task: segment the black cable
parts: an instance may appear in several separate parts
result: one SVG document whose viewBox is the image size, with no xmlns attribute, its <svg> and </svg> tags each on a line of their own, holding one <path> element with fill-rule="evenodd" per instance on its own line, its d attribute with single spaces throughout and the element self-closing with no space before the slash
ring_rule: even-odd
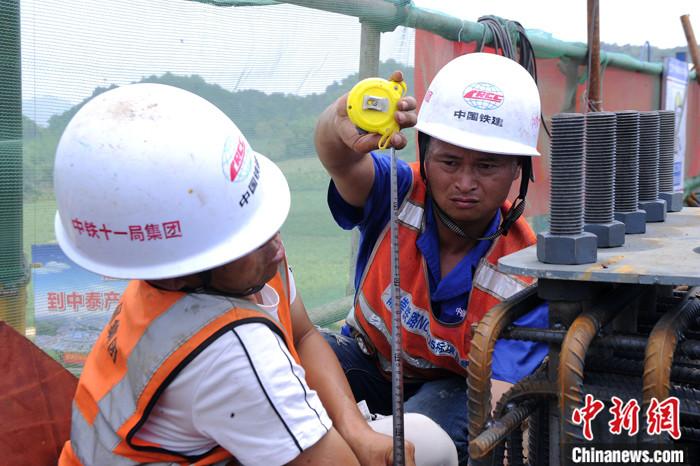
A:
<svg viewBox="0 0 700 466">
<path fill-rule="evenodd" d="M 526 69 L 537 84 L 537 69 L 535 53 L 532 45 L 522 24 L 516 21 L 508 20 L 491 15 L 487 15 L 479 18 L 477 21 L 485 26 L 484 33 L 478 50 L 482 52 L 486 43 L 485 39 L 488 31 L 492 34 L 493 40 L 492 44 L 497 54 L 500 52 L 504 56 L 518 62 L 522 66 Z M 541 122 L 546 133 L 551 139 L 551 134 L 546 124 L 543 114 L 541 113 Z"/>
<path fill-rule="evenodd" d="M 534 50 L 522 25 L 515 21 L 511 21 L 490 15 L 479 17 L 478 22 L 484 25 L 484 32 L 478 51 L 482 52 L 485 45 L 487 33 L 491 32 L 493 46 L 497 54 L 500 52 L 504 56 L 517 62 L 524 67 L 537 83 L 537 74 Z M 534 180 L 534 172 L 531 157 L 522 157 L 521 169 L 522 173 L 519 194 L 502 220 L 501 224 L 495 233 L 481 239 L 493 240 L 500 235 L 506 236 L 510 228 L 520 217 L 525 209 L 525 202 L 529 182 Z M 461 229 L 451 227 L 452 222 L 445 222 L 442 215 L 441 220 L 453 231 Z M 547 134 L 550 135 L 540 111 L 540 118 Z M 423 162 L 423 152 L 421 152 L 421 167 Z M 424 145 L 427 145 L 428 138 L 424 138 Z M 422 146 L 419 136 L 419 150 Z M 441 214 L 439 208 L 436 213 Z"/>
</svg>

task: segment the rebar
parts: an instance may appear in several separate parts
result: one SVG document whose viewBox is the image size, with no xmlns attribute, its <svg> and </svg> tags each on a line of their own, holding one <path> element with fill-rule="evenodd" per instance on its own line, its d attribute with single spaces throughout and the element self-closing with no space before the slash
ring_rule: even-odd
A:
<svg viewBox="0 0 700 466">
<path fill-rule="evenodd" d="M 579 113 L 563 113 L 552 116 L 552 132 L 550 154 L 551 185 L 550 214 L 550 232 L 555 235 L 576 235 L 581 233 L 583 228 L 583 165 L 584 143 L 584 116 Z"/>
<path fill-rule="evenodd" d="M 636 377 L 641 377 L 644 372 L 644 364 L 641 360 L 619 357 L 608 357 L 603 360 L 598 360 L 595 358 L 586 358 L 586 367 L 592 370 Z M 675 364 L 670 367 L 670 380 L 673 382 L 700 385 L 700 369 L 690 367 L 686 367 Z"/>
<path fill-rule="evenodd" d="M 506 442 L 508 455 L 508 466 L 524 466 L 523 449 L 523 433 L 522 429 L 516 428 L 509 435 Z"/>
<path fill-rule="evenodd" d="M 534 328 L 522 327 L 510 327 L 502 333 L 501 338 L 513 340 L 530 341 L 552 344 L 561 344 L 566 334 L 564 330 Z M 609 348 L 615 350 L 630 350 L 639 352 L 641 356 L 645 349 L 647 340 L 644 336 L 617 334 L 604 336 L 595 339 L 592 343 L 592 347 Z M 679 343 L 677 350 L 677 355 L 687 356 L 691 358 L 700 359 L 700 341 L 694 340 L 687 340 Z"/>
<path fill-rule="evenodd" d="M 583 387 L 583 393 L 593 395 L 595 399 L 603 401 L 610 401 L 613 396 L 623 399 L 641 401 L 641 380 L 630 378 L 625 384 L 621 383 L 617 380 L 613 380 L 610 384 L 606 383 L 607 373 L 599 373 L 597 378 L 600 384 L 585 384 Z M 684 422 L 691 423 L 696 423 L 700 418 L 700 390 L 695 389 L 679 385 L 672 385 L 669 395 L 679 399 L 679 415 Z"/>
<path fill-rule="evenodd" d="M 564 444 L 581 441 L 583 437 L 579 426 L 573 422 L 572 414 L 575 409 L 581 406 L 583 399 L 584 365 L 587 352 L 591 343 L 601 328 L 609 322 L 620 312 L 627 308 L 638 297 L 638 290 L 633 286 L 624 286 L 609 292 L 580 315 L 576 319 L 571 325 L 563 342 L 561 348 L 558 371 L 557 389 L 559 393 L 560 423 L 560 431 L 562 435 L 560 442 L 561 452 L 565 451 Z M 570 454 L 567 450 L 561 462 L 566 465 L 573 463 Z"/>
<path fill-rule="evenodd" d="M 615 171 L 616 123 L 616 115 L 612 112 L 592 112 L 585 115 L 585 185 L 584 224 L 606 224 L 613 221 Z"/>
<path fill-rule="evenodd" d="M 493 307 L 477 325 L 472 339 L 469 360 L 467 379 L 469 395 L 468 400 L 468 425 L 470 442 L 481 434 L 490 418 L 491 406 L 491 391 L 492 359 L 493 350 L 502 330 L 543 301 L 537 297 L 537 286 L 533 285 Z M 483 464 L 476 460 L 473 464 Z"/>
<path fill-rule="evenodd" d="M 537 402 L 533 400 L 526 400 L 520 405 L 511 410 L 501 418 L 495 421 L 487 430 L 483 432 L 476 438 L 470 442 L 469 447 L 470 458 L 475 459 L 483 458 L 508 436 L 511 432 L 522 424 L 524 420 L 534 412 L 537 406 Z"/>
<path fill-rule="evenodd" d="M 529 418 L 529 423 L 527 460 L 529 466 L 547 466 L 549 463 L 549 411 L 547 403 L 543 403 Z"/>
<path fill-rule="evenodd" d="M 639 158 L 639 201 L 655 201 L 658 199 L 659 187 L 658 171 L 659 149 L 659 114 L 655 111 L 648 111 L 644 112 L 640 112 L 640 122 L 639 127 L 640 135 Z"/>
<path fill-rule="evenodd" d="M 681 435 L 684 440 L 689 441 L 696 441 L 696 442 L 700 441 L 700 428 L 685 427 L 681 426 Z"/>
<path fill-rule="evenodd" d="M 638 209 L 639 193 L 639 125 L 639 112 L 635 111 L 616 112 L 616 144 L 615 167 L 615 185 L 614 208 L 615 212 L 633 212 Z"/>
<path fill-rule="evenodd" d="M 499 418 L 508 410 L 511 405 L 520 403 L 527 400 L 536 399 L 543 401 L 556 398 L 557 394 L 556 384 L 547 378 L 547 367 L 545 365 L 532 374 L 525 377 L 512 386 L 509 390 L 502 395 L 494 410 L 494 417 Z"/>
<path fill-rule="evenodd" d="M 685 331 L 700 313 L 700 299 L 696 297 L 700 288 L 693 288 L 687 293 L 686 297 L 677 309 L 664 314 L 654 327 L 649 337 L 645 354 L 643 384 L 643 399 L 645 409 L 653 397 L 661 400 L 668 397 L 671 383 L 672 362 L 678 341 Z"/>
</svg>

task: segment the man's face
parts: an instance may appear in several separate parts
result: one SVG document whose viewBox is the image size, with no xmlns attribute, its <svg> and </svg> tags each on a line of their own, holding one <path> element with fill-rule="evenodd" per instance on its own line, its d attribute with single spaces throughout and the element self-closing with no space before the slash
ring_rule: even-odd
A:
<svg viewBox="0 0 700 466">
<path fill-rule="evenodd" d="M 276 273 L 279 263 L 285 258 L 285 252 L 278 232 L 271 239 L 254 251 L 234 261 L 219 267 L 212 271 L 211 283 L 212 287 L 223 292 L 239 293 L 245 290 L 267 283 Z"/>
<path fill-rule="evenodd" d="M 520 168 L 517 157 L 486 153 L 463 148 L 432 138 L 429 144 L 425 161 L 426 177 L 433 197 L 438 206 L 458 223 L 473 222 L 484 222 L 490 220 L 505 200 L 509 192 L 512 182 L 520 176 Z"/>
</svg>

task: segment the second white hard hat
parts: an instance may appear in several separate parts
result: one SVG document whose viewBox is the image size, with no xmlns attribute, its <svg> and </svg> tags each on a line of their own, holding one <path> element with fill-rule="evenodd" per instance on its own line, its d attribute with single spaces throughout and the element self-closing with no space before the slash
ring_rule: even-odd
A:
<svg viewBox="0 0 700 466">
<path fill-rule="evenodd" d="M 455 58 L 438 71 L 427 90 L 419 111 L 416 128 L 423 133 L 460 147 L 485 152 L 509 155 L 538 156 L 537 143 L 540 124 L 540 100 L 537 85 L 528 72 L 515 61 L 499 55 L 484 53 L 471 53 Z"/>
<path fill-rule="evenodd" d="M 55 218 L 55 232 L 59 244 L 68 257 L 82 267 L 99 274 L 118 278 L 157 279 L 176 277 L 214 268 L 246 255 L 268 241 L 282 226 L 290 208 L 290 192 L 285 178 L 277 166 L 263 155 L 254 152 L 236 125 L 214 105 L 193 93 L 162 84 L 133 84 L 107 91 L 85 104 L 70 121 L 61 138 L 56 153 L 54 183 L 58 211 Z"/>
</svg>

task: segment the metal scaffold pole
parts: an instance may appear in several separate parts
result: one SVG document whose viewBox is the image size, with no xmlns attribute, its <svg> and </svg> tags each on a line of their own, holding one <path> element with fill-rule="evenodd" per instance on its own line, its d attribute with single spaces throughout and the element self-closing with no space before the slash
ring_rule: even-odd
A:
<svg viewBox="0 0 700 466">
<path fill-rule="evenodd" d="M 378 75 L 379 56 L 380 48 L 380 39 L 381 31 L 377 26 L 370 22 L 365 21 L 361 23 L 360 60 L 358 81 L 370 77 Z M 346 288 L 346 292 L 349 296 L 354 294 L 355 261 L 359 245 L 359 232 L 355 228 L 352 233 L 351 243 L 349 272 L 348 283 Z"/>
</svg>

